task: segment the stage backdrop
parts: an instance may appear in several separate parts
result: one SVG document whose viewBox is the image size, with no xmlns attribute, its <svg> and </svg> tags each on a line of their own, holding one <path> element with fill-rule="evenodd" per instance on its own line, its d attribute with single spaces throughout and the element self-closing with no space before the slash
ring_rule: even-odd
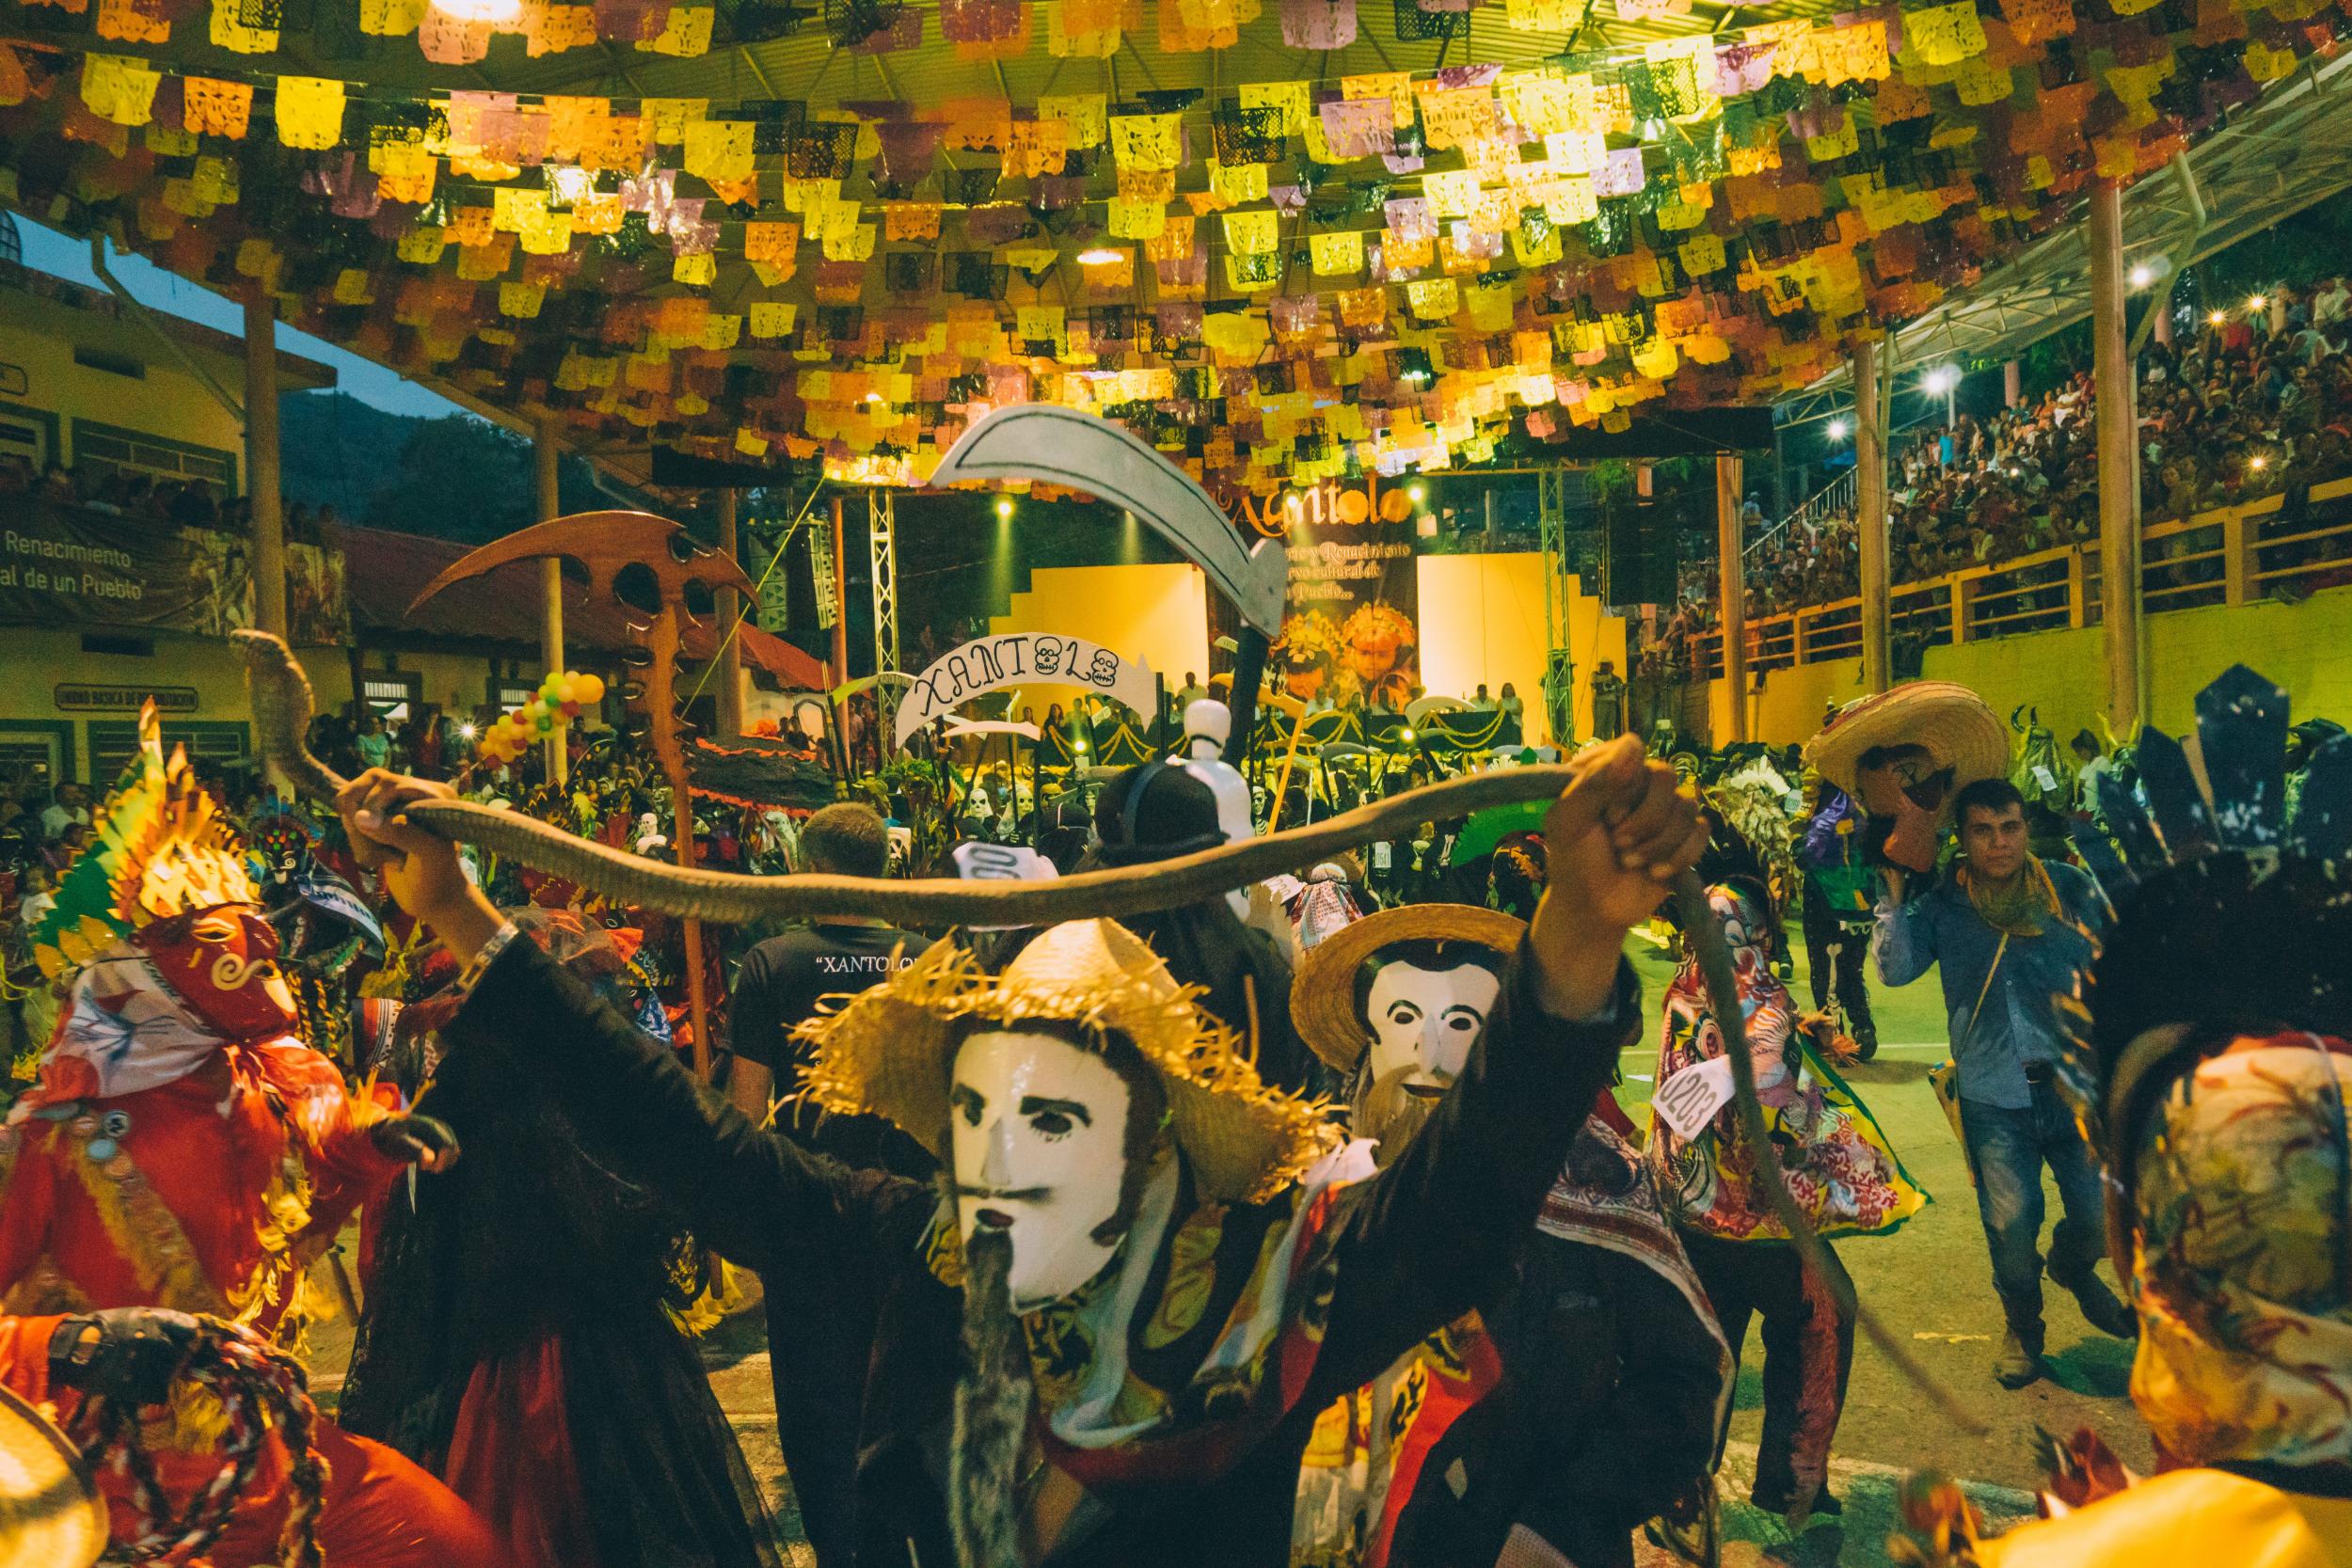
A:
<svg viewBox="0 0 2352 1568">
<path fill-rule="evenodd" d="M 1523 739 L 1532 746 L 1552 741 L 1541 690 L 1547 655 L 1543 556 L 1532 551 L 1470 555 L 1428 555 L 1415 562 L 1422 628 L 1425 639 L 1422 682 L 1430 694 L 1470 698 L 1482 682 L 1498 700 L 1506 682 L 1523 701 Z M 1569 577 L 1569 641 L 1575 666 L 1575 717 L 1579 739 L 1592 736 L 1590 680 L 1599 659 L 1610 659 L 1620 675 L 1626 671 L 1626 624 Z"/>
<path fill-rule="evenodd" d="M 1085 567 L 1041 567 L 1032 572 L 1028 591 L 1011 594 L 1008 614 L 991 618 L 991 633 L 1049 632 L 1102 644 L 1128 659 L 1141 659 L 1162 677 L 1169 693 L 1179 690 L 1188 671 L 1205 678 L 1209 672 L 1207 585 L 1200 568 L 1187 564 L 1137 564 Z M 1053 703 L 1068 706 L 1083 687 L 1041 682 L 1021 687 L 1017 705 L 1033 707 L 1040 721 Z"/>
<path fill-rule="evenodd" d="M 1417 512 L 1402 489 L 1368 490 L 1327 484 L 1310 492 L 1288 492 L 1243 515 L 1259 533 L 1283 538 L 1288 558 L 1284 626 L 1268 658 L 1280 689 L 1304 701 L 1327 697 L 1343 708 L 1380 695 L 1401 711 L 1422 680 L 1418 581 L 1415 570 Z"/>
</svg>

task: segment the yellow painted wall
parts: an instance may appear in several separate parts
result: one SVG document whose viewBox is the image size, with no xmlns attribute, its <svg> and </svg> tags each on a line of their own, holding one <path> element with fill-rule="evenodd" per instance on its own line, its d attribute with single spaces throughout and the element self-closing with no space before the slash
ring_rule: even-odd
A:
<svg viewBox="0 0 2352 1568">
<path fill-rule="evenodd" d="M 214 450 L 230 456 L 240 492 L 245 485 L 242 427 L 199 381 L 180 368 L 167 348 L 134 322 L 77 309 L 11 289 L 0 290 L 0 359 L 24 370 L 27 386 L 24 396 L 0 398 L 0 411 L 40 410 L 59 417 L 58 448 L 51 457 L 72 466 L 74 421 L 82 420 L 166 436 L 178 443 Z M 145 374 L 135 378 L 74 363 L 76 343 L 142 363 Z M 241 390 L 242 362 L 228 356 L 194 349 L 225 386 Z"/>
<path fill-rule="evenodd" d="M 1525 737 L 1533 745 L 1551 739 L 1541 696 L 1548 648 L 1545 618 L 1544 559 L 1537 551 L 1477 555 L 1422 556 L 1417 562 L 1422 683 L 1430 694 L 1469 697 L 1482 682 L 1497 697 L 1507 681 L 1525 702 Z M 1570 578 L 1569 636 L 1576 678 L 1576 723 L 1578 736 L 1591 735 L 1590 677 L 1600 659 L 1612 660 L 1620 675 L 1626 671 L 1626 625 Z"/>
<path fill-rule="evenodd" d="M 2151 723 L 2177 735 L 2193 726 L 2195 694 L 2231 664 L 2244 663 L 2288 689 L 2295 717 L 2352 718 L 2352 589 L 2327 590 L 2296 606 L 2269 601 L 2235 608 L 2210 607 L 2150 615 L 2147 622 Z M 2084 726 L 2096 732 L 2106 706 L 2106 666 L 2101 630 L 2093 627 L 2044 632 L 1930 649 L 1922 664 L 1925 678 L 1955 681 L 1979 692 L 2004 719 L 2019 705 L 2037 706 L 2041 721 L 2063 740 Z M 1862 694 L 1858 658 L 1773 671 L 1751 705 L 1753 737 L 1777 745 L 1804 741 L 1819 729 L 1824 696 L 1841 702 Z M 1728 701 L 1724 682 L 1716 681 L 1709 705 L 1721 736 Z"/>
<path fill-rule="evenodd" d="M 1128 658 L 1141 658 L 1165 679 L 1170 692 L 1180 688 L 1188 670 L 1205 677 L 1209 672 L 1207 587 L 1200 568 L 1179 563 L 1039 568 L 1032 573 L 1030 589 L 1011 595 L 1008 613 L 990 620 L 992 633 L 1051 632 L 1096 642 Z M 1070 704 L 1082 689 L 1067 685 L 1024 687 L 1021 703 L 1036 707 L 1041 719 L 1051 703 Z"/>
<path fill-rule="evenodd" d="M 242 665 L 225 641 L 138 631 L 133 635 L 152 636 L 155 652 L 151 657 L 83 653 L 81 637 L 101 627 L 49 628 L 0 626 L 0 731 L 29 721 L 41 726 L 72 723 L 77 775 L 87 779 L 88 768 L 87 722 L 134 718 L 135 711 L 96 714 L 60 711 L 55 702 L 59 683 L 192 687 L 199 696 L 196 709 L 167 718 L 213 723 L 250 721 Z M 390 667 L 422 675 L 422 699 L 464 718 L 487 700 L 491 661 L 467 654 L 401 653 Z M 348 655 L 342 646 L 297 649 L 322 711 L 339 710 L 353 695 Z M 371 651 L 366 657 L 366 671 L 388 669 L 385 654 Z"/>
</svg>

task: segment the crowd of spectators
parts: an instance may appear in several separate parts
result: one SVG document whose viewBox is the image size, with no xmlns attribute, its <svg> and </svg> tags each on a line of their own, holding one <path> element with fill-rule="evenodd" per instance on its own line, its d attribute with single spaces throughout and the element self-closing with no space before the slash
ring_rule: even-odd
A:
<svg viewBox="0 0 2352 1568">
<path fill-rule="evenodd" d="M 2338 277 L 2215 312 L 2177 345 L 2149 341 L 2138 354 L 2137 443 L 2141 463 L 2141 510 L 2146 522 L 2163 522 L 2299 488 L 2352 472 L 2352 280 Z M 1902 443 L 1888 465 L 1890 571 L 1897 585 L 1926 581 L 1972 567 L 1997 567 L 2024 557 L 2091 541 L 2098 531 L 2095 398 L 2090 373 L 2083 370 L 2032 398 L 1985 416 L 1963 413 Z M 1858 552 L 1851 510 L 1792 519 L 1752 545 L 1745 561 L 1748 615 L 1756 620 L 1854 596 L 1859 591 Z M 1716 562 L 1708 558 L 1684 563 L 1677 595 L 1642 663 L 1651 674 L 1691 669 L 1695 641 L 1717 622 Z M 2149 553 L 2161 560 L 2169 541 L 2157 541 Z"/>
<path fill-rule="evenodd" d="M 112 515 L 184 528 L 244 531 L 250 527 L 250 501 L 246 498 L 218 495 L 211 482 L 200 476 L 158 476 L 107 463 L 87 462 L 72 470 L 55 462 L 40 471 L 22 454 L 0 453 L 0 497 L 24 497 Z M 340 520 L 330 503 L 313 509 L 300 501 L 285 501 L 282 514 L 286 537 L 292 543 L 315 544 Z"/>
</svg>

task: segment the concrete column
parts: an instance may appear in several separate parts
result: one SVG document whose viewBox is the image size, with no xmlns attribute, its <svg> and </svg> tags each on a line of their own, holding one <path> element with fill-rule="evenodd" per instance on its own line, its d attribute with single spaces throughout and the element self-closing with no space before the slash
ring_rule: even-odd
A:
<svg viewBox="0 0 2352 1568">
<path fill-rule="evenodd" d="M 561 562 L 553 557 L 540 561 L 543 673 L 560 673 L 565 667 L 564 636 Z M 560 515 L 558 470 L 560 451 L 551 420 L 539 423 L 533 444 L 535 474 L 535 521 L 547 521 Z M 567 779 L 567 732 L 561 726 L 550 734 L 546 757 L 548 779 L 560 785 Z"/>
<path fill-rule="evenodd" d="M 2004 407 L 2014 408 L 2022 403 L 2022 368 L 2020 360 L 2012 359 L 2004 363 Z"/>
<path fill-rule="evenodd" d="M 2099 181 L 2090 194 L 2088 241 L 2094 345 L 2094 377 L 2103 618 L 2107 671 L 2109 724 L 2120 738 L 2134 735 L 2143 712 L 2143 662 L 2140 645 L 2140 555 L 2137 454 L 2135 449 L 2136 392 L 2125 326 L 2120 187 L 2110 181 Z"/>
<path fill-rule="evenodd" d="M 1735 453 L 1718 453 L 1715 464 L 1718 529 L 1720 616 L 1724 673 L 1730 699 L 1728 732 L 1718 744 L 1735 744 L 1748 739 L 1748 683 L 1744 626 L 1743 531 L 1741 525 L 1742 459 Z"/>
<path fill-rule="evenodd" d="M 2170 348 L 2174 341 L 2172 287 L 2169 280 L 2159 288 L 2158 295 L 2152 308 L 2155 313 L 2152 330 L 2154 341 Z"/>
<path fill-rule="evenodd" d="M 743 733 L 743 697 L 740 621 L 745 611 L 739 590 L 722 587 L 716 594 L 716 605 L 723 641 L 718 658 L 717 732 L 730 740 Z M 721 488 L 717 493 L 719 544 L 722 554 L 738 563 L 738 496 L 732 488 Z"/>
<path fill-rule="evenodd" d="M 259 628 L 284 638 L 289 636 L 282 517 L 274 302 L 258 281 L 244 295 L 246 488 L 250 516 L 249 569 L 254 589 L 255 622 Z"/>
<path fill-rule="evenodd" d="M 1851 363 L 1851 380 L 1854 390 L 1857 515 L 1864 684 L 1871 694 L 1887 690 L 1892 682 L 1890 618 L 1891 568 L 1888 529 L 1884 419 L 1879 343 L 1865 341 L 1855 347 Z"/>
</svg>

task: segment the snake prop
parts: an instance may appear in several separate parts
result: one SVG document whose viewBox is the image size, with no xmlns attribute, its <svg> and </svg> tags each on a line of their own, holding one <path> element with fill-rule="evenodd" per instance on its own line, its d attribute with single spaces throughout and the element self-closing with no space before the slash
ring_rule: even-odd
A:
<svg viewBox="0 0 2352 1568">
<path fill-rule="evenodd" d="M 407 820 L 455 841 L 469 842 L 625 904 L 678 917 L 737 923 L 780 918 L 877 917 L 913 929 L 954 925 L 1046 925 L 1098 916 L 1114 919 L 1197 903 L 1285 872 L 1296 872 L 1362 843 L 1406 836 L 1422 823 L 1465 816 L 1493 806 L 1554 798 L 1579 775 L 1573 765 L 1503 768 L 1432 784 L 1321 822 L 1148 864 L 1090 872 L 1044 881 L 971 881 L 959 879 L 880 879 L 821 875 L 755 876 L 666 863 L 607 847 L 514 811 L 463 800 L 420 800 L 404 808 Z M 328 805 L 347 782 L 309 752 L 304 742 L 314 706 L 308 677 L 282 640 L 264 632 L 244 629 L 230 635 L 246 660 L 259 750 L 303 794 Z"/>
<path fill-rule="evenodd" d="M 405 807 L 407 820 L 456 841 L 469 842 L 628 905 L 683 917 L 743 923 L 771 918 L 876 917 L 909 929 L 955 925 L 1044 925 L 1096 917 L 1116 919 L 1200 902 L 1270 877 L 1303 870 L 1347 848 L 1408 834 L 1422 823 L 1464 817 L 1488 807 L 1553 799 L 1579 775 L 1573 764 L 1502 768 L 1434 783 L 1315 823 L 1143 865 L 1096 871 L 1042 881 L 968 881 L 958 879 L 879 879 L 817 875 L 760 877 L 669 864 L 606 847 L 511 810 L 460 800 L 421 800 Z M 1804 1262 L 1899 1370 L 1937 1401 L 1963 1432 L 1982 1432 L 1980 1425 L 1829 1272 L 1825 1249 L 1787 1191 L 1756 1091 L 1729 952 L 1695 874 L 1685 872 L 1675 882 L 1732 1061 L 1737 1112 L 1759 1158 L 1763 1186 Z M 314 700 L 306 674 L 282 640 L 264 632 L 244 629 L 230 634 L 246 663 L 257 737 L 262 755 L 306 795 L 328 804 L 346 783 L 305 749 Z"/>
</svg>

